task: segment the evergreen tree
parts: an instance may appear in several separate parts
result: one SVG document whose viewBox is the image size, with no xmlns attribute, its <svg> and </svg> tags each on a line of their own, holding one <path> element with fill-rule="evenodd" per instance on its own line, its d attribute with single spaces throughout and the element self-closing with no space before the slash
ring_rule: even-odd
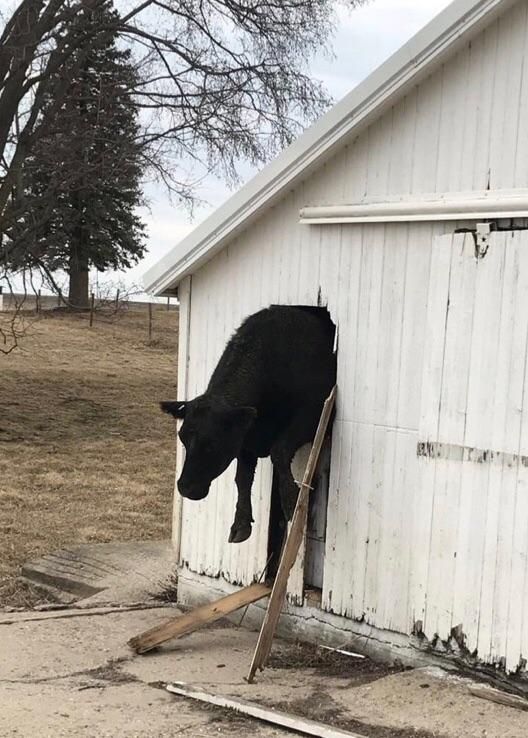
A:
<svg viewBox="0 0 528 738">
<path fill-rule="evenodd" d="M 126 268 L 137 262 L 144 253 L 144 226 L 134 210 L 141 204 L 140 178 L 142 171 L 142 160 L 138 137 L 137 111 L 130 93 L 137 85 L 137 76 L 130 62 L 130 51 L 117 49 L 115 30 L 93 32 L 90 26 L 115 28 L 116 12 L 107 6 L 96 11 L 81 11 L 76 21 L 90 42 L 79 46 L 55 76 L 41 113 L 48 118 L 45 134 L 36 142 L 24 164 L 13 197 L 13 210 L 21 212 L 12 235 L 28 232 L 27 239 L 13 238 L 19 244 L 10 260 L 14 266 L 37 265 L 49 271 L 66 270 L 69 276 L 69 303 L 76 307 L 87 307 L 89 298 L 88 275 L 91 267 L 101 270 Z M 61 101 L 58 106 L 54 90 L 61 90 Z M 69 92 L 63 94 L 65 83 Z"/>
</svg>

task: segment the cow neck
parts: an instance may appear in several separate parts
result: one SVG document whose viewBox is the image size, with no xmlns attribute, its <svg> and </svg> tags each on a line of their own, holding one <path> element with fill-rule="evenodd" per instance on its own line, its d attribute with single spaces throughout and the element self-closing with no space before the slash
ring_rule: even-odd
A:
<svg viewBox="0 0 528 738">
<path fill-rule="evenodd" d="M 210 380 L 206 394 L 216 397 L 233 407 L 258 406 L 261 390 L 259 372 L 255 371 L 254 362 L 248 355 L 239 357 L 236 362 L 234 357 L 222 357 Z"/>
</svg>

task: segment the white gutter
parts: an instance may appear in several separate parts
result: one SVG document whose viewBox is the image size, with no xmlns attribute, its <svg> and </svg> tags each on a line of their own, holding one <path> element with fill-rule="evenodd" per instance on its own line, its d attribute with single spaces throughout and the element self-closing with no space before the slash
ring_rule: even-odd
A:
<svg viewBox="0 0 528 738">
<path fill-rule="evenodd" d="M 377 223 L 400 222 L 481 220 L 528 217 L 528 189 L 512 191 L 499 191 L 482 193 L 438 195 L 424 198 L 393 201 L 307 207 L 300 209 L 300 223 L 306 225 L 352 223 Z"/>
</svg>

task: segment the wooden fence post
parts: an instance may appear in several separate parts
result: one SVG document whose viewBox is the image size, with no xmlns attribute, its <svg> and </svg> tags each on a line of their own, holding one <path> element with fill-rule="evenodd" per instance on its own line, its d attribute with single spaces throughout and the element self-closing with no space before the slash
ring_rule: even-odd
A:
<svg viewBox="0 0 528 738">
<path fill-rule="evenodd" d="M 119 299 L 120 291 L 118 287 L 116 294 L 115 302 L 115 306 L 116 310 L 118 309 L 119 305 Z"/>
<path fill-rule="evenodd" d="M 148 304 L 148 340 L 150 344 L 152 337 L 152 304 L 150 301 Z"/>
<path fill-rule="evenodd" d="M 90 316 L 90 328 L 93 326 L 94 310 L 95 296 L 93 292 L 91 294 Z"/>
<path fill-rule="evenodd" d="M 167 296 L 167 311 L 171 310 L 170 309 L 170 296 Z"/>
</svg>

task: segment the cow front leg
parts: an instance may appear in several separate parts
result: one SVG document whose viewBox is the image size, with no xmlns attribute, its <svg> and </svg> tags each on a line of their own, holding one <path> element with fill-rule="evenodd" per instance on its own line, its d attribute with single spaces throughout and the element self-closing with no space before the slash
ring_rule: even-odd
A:
<svg viewBox="0 0 528 738">
<path fill-rule="evenodd" d="M 257 457 L 248 453 L 242 453 L 237 459 L 237 467 L 235 480 L 238 492 L 237 502 L 234 521 L 230 531 L 229 542 L 240 543 L 248 539 L 251 535 L 253 519 L 252 515 L 251 492 L 257 461 Z"/>
</svg>

